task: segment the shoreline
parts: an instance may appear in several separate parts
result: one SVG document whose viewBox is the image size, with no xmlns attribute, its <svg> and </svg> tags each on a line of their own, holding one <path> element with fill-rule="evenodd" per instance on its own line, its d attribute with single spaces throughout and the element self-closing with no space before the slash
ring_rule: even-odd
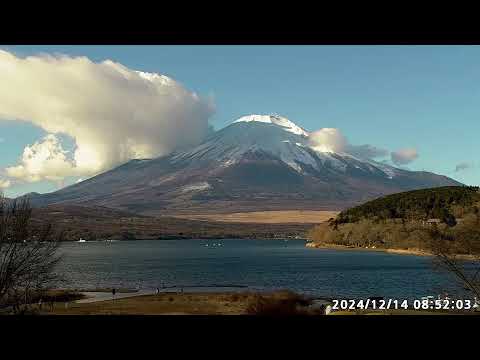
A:
<svg viewBox="0 0 480 360">
<path fill-rule="evenodd" d="M 279 241 L 292 240 L 297 240 L 308 241 L 308 239 L 299 235 L 294 236 L 270 237 L 254 237 L 250 236 L 232 237 L 199 237 L 179 236 L 151 238 L 120 239 L 106 239 L 86 240 L 81 242 L 77 240 L 62 240 L 61 243 L 77 243 L 112 242 L 122 242 L 145 241 L 158 241 L 181 240 L 193 240 L 197 241 L 210 240 L 226 241 L 233 240 L 259 240 L 266 241 L 275 240 Z"/>
<path fill-rule="evenodd" d="M 434 257 L 435 255 L 427 251 L 415 248 L 407 249 L 385 248 L 366 248 L 349 246 L 337 244 L 315 243 L 311 241 L 306 243 L 306 247 L 320 249 L 341 250 L 364 251 L 378 252 L 382 252 L 400 255 L 409 255 L 427 257 Z M 477 257 L 474 255 L 465 255 L 459 254 L 456 255 L 457 259 L 468 260 L 473 260 Z"/>
<path fill-rule="evenodd" d="M 340 250 L 362 251 L 367 252 L 382 252 L 403 255 L 409 255 L 429 257 L 433 257 L 433 254 L 419 249 L 406 249 L 384 248 L 366 248 L 358 247 L 336 244 L 316 243 L 312 242 L 307 242 L 306 247 L 319 249 Z"/>
<path fill-rule="evenodd" d="M 389 253 L 409 255 L 424 256 L 435 256 L 428 252 L 418 249 L 406 249 L 384 248 L 367 248 L 350 246 L 337 244 L 316 243 L 311 241 L 306 243 L 306 247 L 313 248 L 321 249 L 340 250 L 364 251 L 377 252 L 385 252 Z"/>
</svg>

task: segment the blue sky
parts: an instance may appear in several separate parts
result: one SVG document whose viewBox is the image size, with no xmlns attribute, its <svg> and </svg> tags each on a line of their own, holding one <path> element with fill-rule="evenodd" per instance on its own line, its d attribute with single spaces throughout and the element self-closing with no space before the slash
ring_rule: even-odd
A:
<svg viewBox="0 0 480 360">
<path fill-rule="evenodd" d="M 0 46 L 4 50 L 14 53 L 20 57 L 42 53 L 85 56 L 96 62 L 110 59 L 131 69 L 164 74 L 180 82 L 188 89 L 205 96 L 213 96 L 217 110 L 209 121 L 218 129 L 243 115 L 255 113 L 277 113 L 286 117 L 308 130 L 330 127 L 339 128 L 352 144 L 371 144 L 391 151 L 409 147 L 417 149 L 419 158 L 406 166 L 413 170 L 426 170 L 446 175 L 468 184 L 480 185 L 480 163 L 477 158 L 477 138 L 480 131 L 480 60 L 480 47 L 476 46 Z M 17 164 L 25 146 L 39 140 L 47 132 L 29 123 L 0 120 L 0 169 Z M 31 191 L 53 191 L 59 184 L 47 181 L 17 184 L 5 190 L 6 195 L 12 196 Z M 455 167 L 461 163 L 468 163 L 470 168 L 455 173 Z"/>
</svg>

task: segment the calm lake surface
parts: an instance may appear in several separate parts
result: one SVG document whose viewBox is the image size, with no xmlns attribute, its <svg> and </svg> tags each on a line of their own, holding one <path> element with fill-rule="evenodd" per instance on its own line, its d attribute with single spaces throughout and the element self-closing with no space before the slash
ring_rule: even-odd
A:
<svg viewBox="0 0 480 360">
<path fill-rule="evenodd" d="M 415 298 L 428 295 L 436 295 L 445 290 L 453 295 L 457 290 L 448 274 L 433 270 L 432 258 L 364 251 L 346 251 L 306 248 L 303 240 L 172 240 L 66 243 L 60 248 L 65 258 L 59 270 L 66 280 L 61 286 L 72 288 L 92 288 L 108 287 L 142 289 L 152 289 L 163 287 L 190 290 L 248 290 L 264 290 L 287 289 L 319 296 L 338 298 L 342 297 L 351 298 L 378 296 L 397 298 Z"/>
</svg>

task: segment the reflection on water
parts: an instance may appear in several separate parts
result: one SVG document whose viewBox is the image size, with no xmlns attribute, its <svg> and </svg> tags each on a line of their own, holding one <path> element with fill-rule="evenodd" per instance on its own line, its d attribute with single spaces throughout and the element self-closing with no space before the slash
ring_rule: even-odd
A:
<svg viewBox="0 0 480 360">
<path fill-rule="evenodd" d="M 315 249 L 305 248 L 305 242 L 300 240 L 166 240 L 144 241 L 65 243 L 61 248 L 65 260 L 59 268 L 66 280 L 61 286 L 76 288 L 105 288 L 109 287 L 145 289 L 168 288 L 207 290 L 223 288 L 242 291 L 247 289 L 260 290 L 286 289 L 328 297 L 353 297 L 380 296 L 398 298 L 416 298 L 426 295 L 435 295 L 445 290 L 452 294 L 457 291 L 448 275 L 433 270 L 430 258 L 377 252 Z"/>
</svg>

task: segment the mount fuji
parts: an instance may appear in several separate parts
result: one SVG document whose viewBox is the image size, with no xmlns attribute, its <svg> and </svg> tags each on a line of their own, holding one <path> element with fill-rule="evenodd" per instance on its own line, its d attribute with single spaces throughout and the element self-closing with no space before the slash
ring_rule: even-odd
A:
<svg viewBox="0 0 480 360">
<path fill-rule="evenodd" d="M 339 210 L 370 199 L 392 193 L 415 189 L 462 184 L 448 177 L 422 171 L 409 171 L 344 152 L 335 152 L 325 147 L 310 147 L 309 133 L 286 118 L 275 115 L 249 115 L 236 120 L 228 126 L 211 134 L 203 143 L 191 149 L 152 159 L 136 159 L 104 173 L 52 193 L 29 195 L 33 206 L 66 203 L 103 206 L 144 214 L 156 214 L 277 210 L 309 209 L 314 210 Z"/>
</svg>

